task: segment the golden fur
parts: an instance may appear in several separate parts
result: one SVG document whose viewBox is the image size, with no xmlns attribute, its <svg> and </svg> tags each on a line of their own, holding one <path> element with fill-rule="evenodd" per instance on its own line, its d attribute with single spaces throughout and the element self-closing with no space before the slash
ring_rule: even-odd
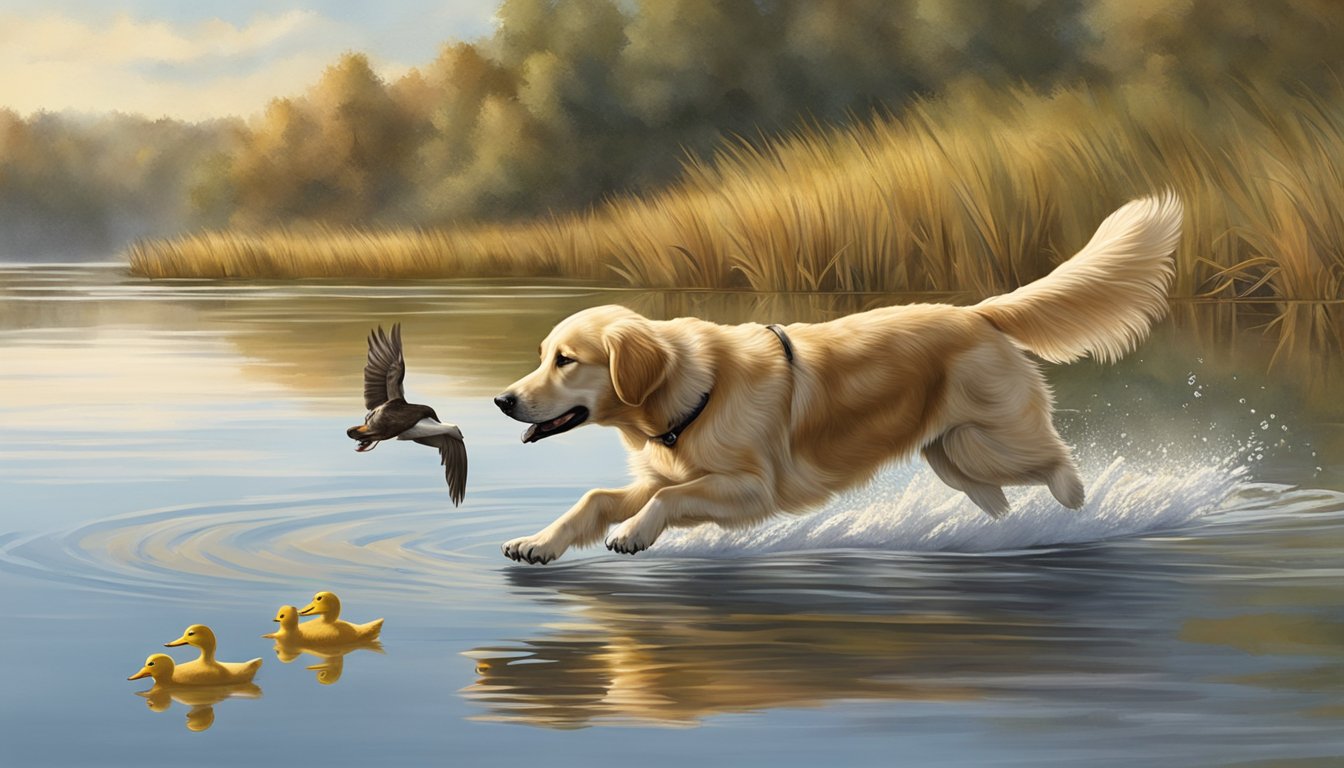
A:
<svg viewBox="0 0 1344 768">
<path fill-rule="evenodd" d="M 1075 509 L 1083 504 L 1083 487 L 1068 448 L 1052 426 L 1052 393 L 1026 349 L 1049 361 L 1066 362 L 1087 355 L 1109 362 L 1129 351 L 1164 312 L 1183 211 L 1177 198 L 1166 196 L 1133 201 L 1106 218 L 1086 247 L 1043 279 L 970 307 L 924 304 L 881 308 L 818 324 L 795 323 L 785 328 L 796 354 L 790 364 L 776 336 L 759 324 L 725 326 L 693 318 L 652 321 L 620 305 L 583 310 L 559 323 L 540 345 L 541 367 L 511 386 L 498 402 L 513 418 L 531 423 L 549 423 L 582 406 L 592 422 L 617 428 L 630 452 L 633 481 L 624 488 L 591 490 L 545 530 L 504 544 L 507 557 L 535 563 L 551 562 L 571 547 L 595 543 L 615 524 L 605 543 L 610 550 L 633 554 L 650 546 L 667 527 L 713 522 L 726 527 L 749 526 L 781 511 L 802 511 L 870 478 L 883 465 L 921 451 L 938 476 L 995 518 L 1008 511 L 1003 485 L 1046 484 L 1061 504 Z M 683 422 L 708 391 L 705 409 L 671 448 L 650 439 Z"/>
</svg>

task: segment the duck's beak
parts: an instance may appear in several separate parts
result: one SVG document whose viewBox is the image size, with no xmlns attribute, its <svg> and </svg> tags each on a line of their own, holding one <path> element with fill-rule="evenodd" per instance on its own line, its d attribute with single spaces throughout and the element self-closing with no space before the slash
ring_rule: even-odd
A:
<svg viewBox="0 0 1344 768">
<path fill-rule="evenodd" d="M 128 681 L 140 679 L 145 677 L 150 676 L 151 672 L 148 666 L 144 666 L 140 671 L 133 675 L 127 678 Z"/>
<path fill-rule="evenodd" d="M 184 635 L 173 641 L 164 644 L 165 647 L 176 647 L 184 645 L 188 643 L 187 635 Z"/>
<path fill-rule="evenodd" d="M 273 622 L 278 623 L 282 620 L 278 618 L 273 618 Z"/>
<path fill-rule="evenodd" d="M 317 610 L 315 604 L 311 602 L 297 613 L 304 616 L 311 614 Z"/>
</svg>

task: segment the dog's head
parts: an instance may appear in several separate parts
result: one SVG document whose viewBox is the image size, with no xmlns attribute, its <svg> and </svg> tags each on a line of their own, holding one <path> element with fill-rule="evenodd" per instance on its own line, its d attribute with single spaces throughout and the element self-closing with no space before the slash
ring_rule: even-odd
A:
<svg viewBox="0 0 1344 768">
<path fill-rule="evenodd" d="M 583 310 L 560 322 L 539 346 L 540 366 L 494 399 L 502 411 L 516 420 L 532 424 L 523 437 L 524 442 L 532 442 L 573 429 L 589 420 L 607 424 L 618 414 L 643 405 L 666 381 L 672 354 L 649 320 L 627 308 L 610 305 Z"/>
</svg>

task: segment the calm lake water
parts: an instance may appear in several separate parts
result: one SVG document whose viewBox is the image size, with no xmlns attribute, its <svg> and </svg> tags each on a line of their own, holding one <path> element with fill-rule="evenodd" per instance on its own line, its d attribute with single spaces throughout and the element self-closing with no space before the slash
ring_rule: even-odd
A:
<svg viewBox="0 0 1344 768">
<path fill-rule="evenodd" d="M 1076 447 L 1090 499 L 1082 511 L 1061 510 L 1040 490 L 1010 491 L 1014 512 L 993 522 L 913 463 L 813 513 L 730 535 L 706 528 L 668 536 L 634 559 L 589 548 L 544 568 L 515 565 L 498 552 L 501 541 L 540 529 L 588 488 L 624 482 L 624 454 L 614 433 L 593 426 L 536 445 L 520 445 L 521 426 L 497 413 L 489 398 L 535 364 L 536 343 L 561 316 L 596 303 L 623 302 L 655 317 L 695 314 L 726 322 L 813 320 L 891 302 L 894 298 L 657 294 L 557 285 L 431 282 L 401 284 L 145 282 L 109 266 L 0 267 L 0 665 L 0 763 L 7 765 L 692 765 L 1338 765 L 1344 762 L 1344 385 L 1334 359 L 1291 360 L 1266 373 L 1271 350 L 1256 331 L 1229 335 L 1222 309 L 1185 306 L 1122 365 L 1051 367 L 1063 435 Z M 393 442 L 359 455 L 342 430 L 362 420 L 361 377 L 366 331 L 397 320 L 404 324 L 408 394 L 463 427 L 472 459 L 466 503 L 453 509 L 432 450 Z M 148 685 L 124 679 L 192 622 L 213 626 L 225 661 L 264 657 L 256 694 L 208 703 L 137 697 Z M 278 605 L 306 603 L 318 589 L 338 592 L 350 621 L 386 617 L 382 647 L 333 658 L 278 656 L 264 634 Z"/>
</svg>

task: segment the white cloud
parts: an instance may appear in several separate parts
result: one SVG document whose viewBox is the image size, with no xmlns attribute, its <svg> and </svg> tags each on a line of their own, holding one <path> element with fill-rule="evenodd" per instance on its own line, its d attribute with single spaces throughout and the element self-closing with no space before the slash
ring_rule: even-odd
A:
<svg viewBox="0 0 1344 768">
<path fill-rule="evenodd" d="M 259 16 L 243 28 L 215 18 L 187 28 L 177 28 L 163 21 L 134 19 L 124 15 L 117 16 L 109 26 L 96 27 L 72 18 L 52 15 L 33 18 L 10 14 L 0 16 L 0 49 L 5 59 L 33 63 L 95 60 L 104 66 L 135 62 L 187 62 L 214 56 L 235 56 L 259 50 L 283 41 L 319 21 L 318 15 L 309 10 L 294 10 L 278 16 Z"/>
<path fill-rule="evenodd" d="M 108 24 L 96 25 L 69 16 L 0 14 L 0 105 L 25 114 L 40 110 L 94 112 L 117 111 L 195 120 L 226 115 L 249 115 L 262 109 L 271 98 L 301 93 L 345 50 L 359 49 L 360 31 L 307 10 L 294 10 L 277 15 L 258 15 L 242 26 L 214 18 L 189 25 L 119 16 Z M 405 63 L 373 61 L 385 77 L 398 75 L 409 69 Z"/>
</svg>

